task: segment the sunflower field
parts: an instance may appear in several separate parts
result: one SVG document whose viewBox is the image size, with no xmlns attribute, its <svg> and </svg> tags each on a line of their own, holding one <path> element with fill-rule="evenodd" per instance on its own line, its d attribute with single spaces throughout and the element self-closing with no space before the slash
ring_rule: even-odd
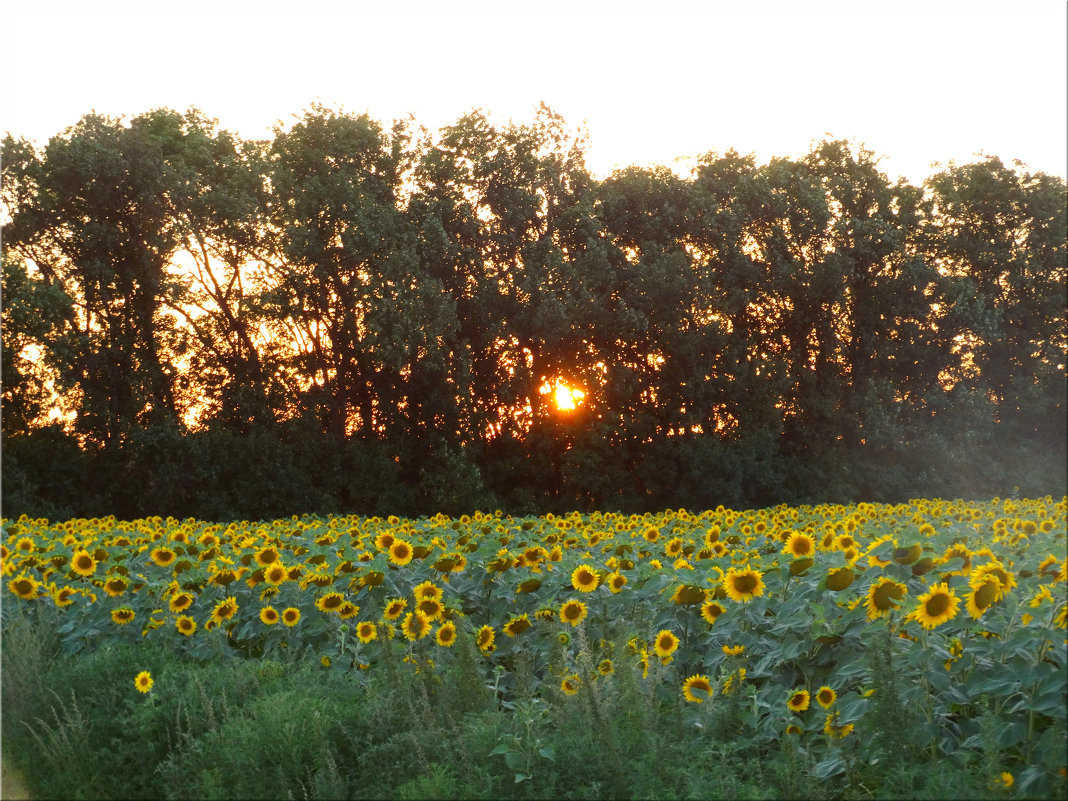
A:
<svg viewBox="0 0 1068 801">
<path fill-rule="evenodd" d="M 1066 500 L 1048 498 L 977 501 L 916 500 L 900 505 L 857 504 L 629 515 L 602 513 L 516 518 L 497 512 L 415 519 L 338 516 L 224 524 L 172 519 L 2 520 L 4 667 L 15 631 L 47 632 L 56 649 L 37 673 L 111 653 L 151 654 L 114 681 L 123 686 L 109 707 L 127 709 L 134 727 L 155 715 L 163 721 L 155 777 L 172 777 L 165 788 L 149 783 L 144 791 L 175 798 L 193 793 L 190 768 L 175 769 L 175 754 L 198 753 L 199 782 L 213 775 L 206 750 L 189 748 L 196 726 L 166 704 L 197 665 L 256 664 L 260 681 L 278 666 L 301 666 L 300 682 L 340 688 L 371 710 L 368 694 L 389 685 L 403 692 L 382 709 L 410 708 L 409 725 L 460 735 L 477 713 L 495 722 L 463 749 L 482 777 L 460 785 L 456 765 L 426 755 L 413 730 L 415 761 L 398 796 L 560 797 L 580 794 L 567 769 L 567 737 L 586 737 L 586 778 L 595 759 L 604 762 L 604 783 L 583 785 L 594 796 L 703 795 L 697 774 L 724 770 L 736 755 L 754 782 L 716 785 L 723 794 L 824 797 L 886 797 L 955 794 L 923 771 L 963 776 L 989 797 L 1062 797 L 1066 789 Z M 360 784 L 346 774 L 345 762 L 372 746 L 336 735 L 316 770 L 304 763 L 276 793 L 358 797 Z M 38 752 L 62 761 L 64 727 L 89 691 L 73 685 L 51 698 L 51 716 L 25 721 Z M 697 769 L 684 786 L 643 761 L 650 753 L 678 747 Z"/>
</svg>

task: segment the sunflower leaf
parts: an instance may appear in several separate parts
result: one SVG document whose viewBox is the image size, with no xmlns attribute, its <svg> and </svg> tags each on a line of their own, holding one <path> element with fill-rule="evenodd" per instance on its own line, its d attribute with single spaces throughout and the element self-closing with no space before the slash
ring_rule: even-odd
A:
<svg viewBox="0 0 1068 801">
<path fill-rule="evenodd" d="M 513 770 L 517 770 L 525 765 L 523 754 L 513 751 L 508 751 L 505 755 L 505 759 L 507 766 Z"/>
<path fill-rule="evenodd" d="M 817 779 L 824 779 L 844 773 L 847 767 L 845 760 L 841 756 L 835 755 L 824 760 L 816 764 L 812 769 L 811 776 Z"/>
</svg>

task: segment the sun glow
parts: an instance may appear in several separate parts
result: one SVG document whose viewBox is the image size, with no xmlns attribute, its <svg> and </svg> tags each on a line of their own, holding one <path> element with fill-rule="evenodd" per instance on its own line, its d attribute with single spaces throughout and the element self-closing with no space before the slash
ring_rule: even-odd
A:
<svg viewBox="0 0 1068 801">
<path fill-rule="evenodd" d="M 540 389 L 542 394 L 547 394 L 552 393 L 554 402 L 558 411 L 570 411 L 575 409 L 582 401 L 585 396 L 585 392 L 579 389 L 570 387 L 558 379 L 553 386 L 548 383 L 543 384 Z"/>
</svg>

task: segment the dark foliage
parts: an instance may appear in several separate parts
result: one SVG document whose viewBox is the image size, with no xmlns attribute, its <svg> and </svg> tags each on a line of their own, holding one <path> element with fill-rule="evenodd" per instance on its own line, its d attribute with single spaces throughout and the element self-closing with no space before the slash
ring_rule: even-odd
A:
<svg viewBox="0 0 1068 801">
<path fill-rule="evenodd" d="M 242 142 L 197 112 L 154 111 L 126 121 L 89 115 L 40 149 L 8 136 L 3 143 L 3 514 L 265 518 L 312 512 L 413 515 L 495 508 L 522 513 L 595 509 L 627 511 L 829 501 L 897 501 L 919 496 L 978 497 L 1009 492 L 1062 495 L 1066 489 L 1065 326 L 1066 190 L 1062 179 L 1006 166 L 997 158 L 945 169 L 920 186 L 888 181 L 871 153 L 840 141 L 821 141 L 800 161 L 708 153 L 689 177 L 633 166 L 598 182 L 584 169 L 583 138 L 545 107 L 531 124 L 498 126 L 471 112 L 433 136 L 315 107 L 270 142 Z M 574 410 L 557 409 L 550 390 L 559 382 L 586 393 Z"/>
</svg>

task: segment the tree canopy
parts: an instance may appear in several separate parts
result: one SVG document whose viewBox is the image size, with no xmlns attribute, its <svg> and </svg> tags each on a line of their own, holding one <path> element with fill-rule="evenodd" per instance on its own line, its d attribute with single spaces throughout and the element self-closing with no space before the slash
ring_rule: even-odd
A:
<svg viewBox="0 0 1068 801">
<path fill-rule="evenodd" d="M 627 511 L 999 494 L 1018 486 L 1029 494 L 1065 492 L 1066 189 L 1064 180 L 991 157 L 942 169 L 918 186 L 887 179 L 873 153 L 845 141 L 823 140 L 798 160 L 709 152 L 686 177 L 662 167 L 629 167 L 597 181 L 584 166 L 585 135 L 543 106 L 531 122 L 498 124 L 476 110 L 436 132 L 315 107 L 269 141 L 243 141 L 200 113 L 159 109 L 125 120 L 90 114 L 40 148 L 7 135 L 3 142 L 3 514 L 171 516 L 221 519 L 335 511 L 408 515 L 499 508 L 521 513 L 598 509 Z M 557 405 L 556 387 L 576 389 L 574 409 Z"/>
</svg>

